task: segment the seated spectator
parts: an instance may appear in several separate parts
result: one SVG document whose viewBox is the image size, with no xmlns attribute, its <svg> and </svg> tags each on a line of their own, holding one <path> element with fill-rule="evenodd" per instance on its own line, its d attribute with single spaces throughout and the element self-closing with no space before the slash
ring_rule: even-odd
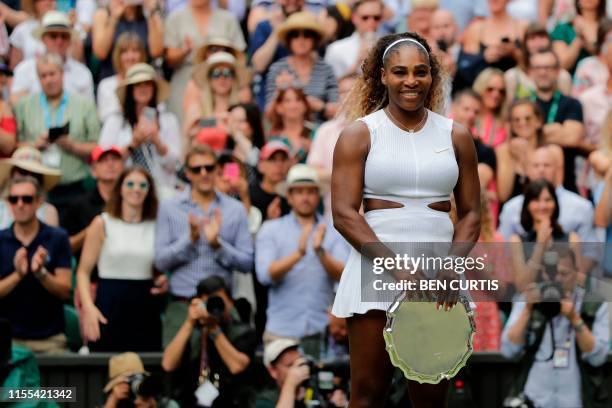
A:
<svg viewBox="0 0 612 408">
<path fill-rule="evenodd" d="M 504 74 L 501 70 L 494 68 L 487 68 L 480 73 L 476 79 L 473 86 L 473 90 L 479 94 L 482 100 L 481 110 L 480 115 L 476 123 L 476 133 L 485 145 L 495 148 L 506 140 L 507 134 L 504 119 L 506 109 L 505 104 L 506 85 L 504 78 Z"/>
<path fill-rule="evenodd" d="M 12 72 L 5 63 L 0 61 L 0 159 L 10 157 L 16 147 L 17 143 L 16 132 L 17 134 L 16 123 L 10 102 L 7 97 L 9 84 L 12 76 Z"/>
<path fill-rule="evenodd" d="M 348 123 L 345 112 L 341 110 L 336 117 L 322 124 L 317 130 L 307 158 L 306 163 L 316 169 L 318 173 L 320 182 L 324 185 L 327 192 L 323 197 L 324 211 L 325 217 L 331 221 L 331 179 L 333 155 L 335 146 L 341 132 Z M 356 81 L 357 75 L 353 74 L 339 79 L 338 85 L 339 97 L 339 105 L 343 106 L 348 103 L 347 98 L 351 89 Z"/>
<path fill-rule="evenodd" d="M 265 142 L 265 137 L 260 110 L 255 103 L 240 103 L 230 107 L 227 122 L 226 130 L 228 137 L 225 148 L 232 151 L 234 155 L 245 163 L 248 167 L 248 179 L 250 185 L 258 179 L 256 169 L 259 159 L 260 152 Z"/>
<path fill-rule="evenodd" d="M 515 283 L 519 292 L 523 292 L 531 282 L 540 282 L 539 274 L 544 264 L 544 252 L 555 243 L 561 242 L 574 244 L 580 241 L 575 232 L 566 233 L 558 223 L 559 213 L 559 204 L 553 184 L 541 179 L 527 183 L 524 193 L 524 199 L 521 212 L 521 224 L 526 233 L 519 235 L 513 234 L 508 241 L 518 244 L 523 242 L 524 246 L 512 245 L 512 262 L 515 273 Z M 585 270 L 578 262 L 580 273 Z M 581 253 L 576 252 L 576 257 Z M 579 281 L 584 282 L 584 277 Z"/>
<path fill-rule="evenodd" d="M 213 127 L 218 127 L 218 120 L 227 114 L 229 107 L 239 102 L 239 81 L 236 77 L 236 60 L 234 56 L 225 52 L 217 52 L 212 55 L 203 63 L 194 68 L 192 79 L 188 83 L 184 93 L 183 106 L 184 132 L 188 139 L 187 146 L 202 128 Z"/>
<path fill-rule="evenodd" d="M 141 408 L 179 408 L 179 406 L 175 401 L 160 396 L 142 395 L 135 393 L 131 389 L 132 382 L 138 377 L 142 377 L 143 381 L 141 386 L 149 393 L 159 393 L 161 389 L 152 389 L 156 384 L 149 373 L 145 369 L 140 357 L 136 353 L 130 352 L 125 352 L 112 356 L 109 361 L 109 381 L 104 388 L 106 399 L 104 404 L 104 408 L 114 408 L 126 406 L 133 406 Z"/>
<path fill-rule="evenodd" d="M 497 181 L 497 189 L 500 201 L 505 202 L 513 197 L 521 195 L 527 182 L 527 172 L 528 160 L 531 153 L 545 144 L 543 132 L 544 119 L 541 110 L 536 103 L 526 99 L 515 101 L 509 110 L 510 132 L 510 138 L 495 149 L 498 164 Z M 557 145 L 550 145 L 549 150 L 555 154 L 557 163 L 563 163 L 563 152 Z M 558 178 L 555 182 L 560 183 L 563 178 Z"/>
<path fill-rule="evenodd" d="M 176 171 L 181 153 L 180 128 L 176 117 L 162 105 L 169 95 L 169 87 L 167 82 L 156 74 L 155 70 L 148 64 L 139 63 L 134 65 L 127 71 L 125 79 L 119 84 L 116 91 L 122 111 L 111 115 L 105 122 L 101 131 L 99 143 L 103 146 L 115 145 L 125 149 L 131 163 L 142 166 L 155 180 L 160 197 L 167 197 L 174 194 L 176 187 Z"/>
<path fill-rule="evenodd" d="M 180 328 L 188 308 L 188 303 L 195 294 L 195 289 L 198 282 L 207 277 L 216 275 L 223 277 L 228 284 L 233 271 L 251 272 L 253 262 L 253 240 L 249 231 L 246 211 L 242 203 L 216 190 L 215 181 L 221 171 L 215 152 L 207 146 L 195 145 L 187 151 L 185 162 L 186 176 L 190 182 L 190 186 L 176 196 L 162 202 L 159 209 L 156 228 L 155 257 L 155 265 L 160 271 L 170 272 L 170 292 L 173 297 L 166 310 L 164 325 L 164 345 L 168 344 Z"/>
<path fill-rule="evenodd" d="M 328 5 L 325 11 L 322 23 L 325 33 L 324 44 L 327 46 L 334 42 L 351 36 L 355 30 L 355 28 L 351 20 L 351 8 L 347 3 L 341 2 Z"/>
<path fill-rule="evenodd" d="M 124 79 L 129 68 L 138 63 L 143 63 L 147 58 L 145 47 L 138 34 L 131 32 L 125 32 L 119 36 L 114 47 L 112 56 L 113 66 L 116 74 L 105 78 L 98 83 L 97 94 L 97 102 L 98 114 L 100 121 L 104 123 L 108 117 L 115 113 L 119 113 L 122 109 L 116 94 L 116 90 L 118 86 Z"/>
<path fill-rule="evenodd" d="M 603 142 L 603 136 L 606 116 L 612 108 L 612 35 L 609 40 L 602 48 L 602 54 L 605 58 L 605 65 L 607 81 L 601 84 L 597 84 L 586 90 L 582 94 L 578 99 L 582 105 L 584 114 L 584 122 L 586 142 L 590 145 L 597 146 Z"/>
<path fill-rule="evenodd" d="M 383 18 L 384 5 L 382 1 L 378 0 L 360 0 L 354 2 L 352 6 L 351 21 L 356 29 L 351 36 L 336 41 L 330 44 L 327 48 L 324 61 L 332 67 L 335 77 L 338 78 L 358 72 L 363 61 L 367 55 L 377 38 L 377 33 L 381 25 Z"/>
<path fill-rule="evenodd" d="M 82 331 L 91 351 L 120 351 L 124 350 L 147 351 L 161 351 L 161 310 L 158 296 L 168 290 L 166 276 L 155 271 L 153 266 L 155 231 L 155 218 L 157 210 L 157 201 L 153 178 L 143 168 L 126 168 L 118 179 L 105 210 L 101 215 L 95 217 L 87 231 L 77 273 L 77 287 L 83 308 Z M 99 278 L 94 303 L 90 291 L 90 275 L 96 264 Z"/>
<path fill-rule="evenodd" d="M 609 76 L 607 60 L 607 50 L 612 42 L 612 20 L 605 19 L 599 24 L 597 38 L 596 54 L 585 58 L 578 63 L 574 77 L 572 92 L 573 97 L 579 99 L 583 92 L 596 85 L 605 85 L 608 80 Z"/>
<path fill-rule="evenodd" d="M 181 399 L 183 406 L 194 406 L 194 391 L 199 387 L 205 386 L 204 382 L 217 388 L 219 395 L 210 406 L 224 408 L 247 407 L 254 398 L 252 362 L 254 358 L 257 342 L 254 329 L 246 322 L 242 321 L 224 279 L 218 276 L 211 276 L 201 281 L 197 286 L 197 295 L 191 301 L 183 323 L 176 335 L 164 350 L 162 361 L 163 370 L 171 372 L 180 369 L 181 389 L 183 395 Z M 202 366 L 202 361 L 206 361 L 206 365 Z"/>
<path fill-rule="evenodd" d="M 16 106 L 15 110 L 18 126 L 18 139 L 20 145 L 31 145 L 42 152 L 43 162 L 47 165 L 61 170 L 62 176 L 58 186 L 49 192 L 49 201 L 58 208 L 61 223 L 64 208 L 72 200 L 85 192 L 83 182 L 89 173 L 86 162 L 97 142 L 100 128 L 93 101 L 78 94 L 66 92 L 63 84 L 64 66 L 62 59 L 56 54 L 47 54 L 36 61 L 37 72 L 42 86 L 42 91 L 22 98 Z M 60 132 L 69 132 L 65 134 L 55 134 L 53 139 L 49 136 L 52 128 Z"/>
<path fill-rule="evenodd" d="M 221 173 L 216 179 L 216 189 L 222 193 L 229 195 L 231 197 L 241 201 L 247 212 L 248 216 L 249 231 L 253 234 L 257 232 L 262 222 L 262 214 L 258 208 L 252 205 L 249 192 L 248 171 L 246 166 L 236 157 L 229 151 L 224 151 L 218 155 L 218 163 L 221 169 Z"/>
<path fill-rule="evenodd" d="M 73 28 L 68 16 L 60 12 L 53 11 L 46 14 L 41 25 L 34 33 L 44 43 L 44 50 L 35 58 L 26 59 L 14 68 L 14 76 L 11 87 L 11 101 L 15 104 L 23 97 L 32 95 L 40 92 L 42 85 L 37 72 L 37 61 L 45 52 L 59 55 L 62 59 L 64 74 L 64 87 L 66 91 L 78 94 L 94 101 L 94 87 L 91 73 L 87 67 L 80 62 L 72 58 L 68 53 L 72 38 L 78 34 Z"/>
<path fill-rule="evenodd" d="M 251 84 L 252 74 L 250 69 L 247 65 L 247 57 L 245 53 L 237 48 L 229 39 L 222 37 L 216 37 L 212 35 L 208 37 L 203 45 L 195 51 L 193 62 L 194 67 L 205 62 L 211 55 L 217 52 L 225 52 L 231 54 L 236 60 L 236 76 L 239 88 L 238 97 L 241 102 L 247 103 L 252 101 L 252 95 Z"/>
<path fill-rule="evenodd" d="M 454 76 L 461 46 L 458 41 L 459 39 L 459 28 L 452 13 L 450 11 L 442 9 L 436 9 L 431 16 L 431 27 L 430 32 L 431 44 L 437 48 L 436 53 L 441 59 L 443 64 L 451 76 Z"/>
<path fill-rule="evenodd" d="M 339 279 L 348 254 L 348 246 L 333 227 L 322 219 L 316 212 L 321 192 L 316 170 L 306 165 L 299 164 L 292 167 L 287 176 L 287 199 L 292 208 L 291 213 L 278 219 L 267 221 L 263 224 L 257 236 L 256 271 L 259 281 L 264 285 L 269 285 L 269 299 L 266 328 L 263 337 L 264 345 L 280 337 L 297 339 L 323 332 L 326 325 L 326 312 L 332 301 L 334 285 Z M 309 285 L 303 285 L 307 279 Z"/>
<path fill-rule="evenodd" d="M 292 14 L 278 29 L 277 34 L 279 41 L 289 50 L 290 55 L 275 62 L 270 66 L 266 81 L 266 106 L 270 106 L 278 89 L 289 86 L 296 86 L 301 87 L 306 95 L 310 110 L 315 114 L 318 119 L 328 119 L 334 116 L 336 112 L 338 95 L 336 78 L 331 67 L 320 58 L 316 52 L 322 41 L 324 32 L 314 15 L 304 11 Z"/>
<path fill-rule="evenodd" d="M 85 238 L 87 228 L 96 216 L 101 214 L 106 204 L 110 198 L 116 182 L 124 169 L 123 152 L 120 148 L 112 145 L 108 147 L 97 146 L 92 152 L 91 157 L 91 174 L 95 178 L 96 182 L 95 188 L 74 200 L 67 210 L 67 216 L 63 227 L 68 233 L 70 237 L 71 248 L 77 260 L 80 259 L 80 254 Z"/>
<path fill-rule="evenodd" d="M 220 8 L 214 8 L 211 1 L 199 0 L 189 0 L 185 8 L 174 11 L 166 18 L 165 23 L 164 43 L 165 47 L 165 62 L 169 68 L 173 69 L 171 81 L 171 94 L 169 100 L 169 108 L 179 119 L 183 124 L 183 97 L 187 84 L 192 77 L 193 61 L 196 50 L 205 43 L 207 37 L 223 38 L 231 42 L 237 50 L 242 51 L 247 47 L 238 21 L 235 16 L 228 11 Z"/>
<path fill-rule="evenodd" d="M 552 45 L 552 41 L 546 27 L 538 23 L 531 23 L 527 28 L 521 46 L 521 57 L 519 63 L 516 67 L 507 70 L 504 74 L 506 85 L 506 97 L 507 103 L 511 103 L 518 99 L 531 97 L 536 89 L 535 83 L 529 75 L 529 60 L 531 55 L 545 49 L 550 49 Z M 568 71 L 564 69 L 559 70 L 558 84 L 559 90 L 565 95 L 570 95 L 572 84 L 572 78 Z"/>
<path fill-rule="evenodd" d="M 273 19 L 281 14 L 287 16 L 291 14 L 294 7 L 298 7 L 306 10 L 317 16 L 317 18 L 323 20 L 325 14 L 325 7 L 329 2 L 325 0 L 253 0 L 251 3 L 251 9 L 248 15 L 247 24 L 247 29 L 249 34 L 253 33 L 260 22 Z M 350 13 L 350 8 L 347 12 Z"/>
<path fill-rule="evenodd" d="M 490 14 L 487 18 L 474 21 L 465 31 L 463 35 L 463 56 L 459 56 L 458 73 L 466 84 L 459 87 L 470 86 L 476 76 L 486 67 L 490 67 L 505 71 L 515 66 L 519 60 L 520 56 L 519 46 L 528 23 L 512 18 L 508 13 L 506 7 L 510 0 L 487 0 Z"/>
<path fill-rule="evenodd" d="M 33 32 L 41 26 L 41 21 L 48 11 L 52 11 L 56 9 L 55 2 L 36 0 L 21 1 L 21 8 L 26 16 L 26 19 L 15 26 L 11 33 L 9 40 L 11 46 L 9 67 L 13 69 L 22 61 L 38 57 L 44 53 L 44 47 L 38 38 L 34 37 Z M 4 9 L 2 13 L 4 15 Z"/>
<path fill-rule="evenodd" d="M 556 144 L 562 147 L 564 156 L 563 185 L 570 191 L 577 192 L 575 161 L 577 155 L 584 151 L 590 151 L 594 148 L 585 140 L 585 130 L 582 122 L 583 118 L 582 106 L 578 100 L 564 95 L 558 90 L 559 60 L 554 52 L 545 49 L 530 56 L 530 74 L 536 85 L 536 91 L 533 98 L 540 108 L 545 119 L 543 131 L 546 143 Z"/>
<path fill-rule="evenodd" d="M 563 231 L 567 233 L 576 232 L 581 242 L 599 242 L 592 227 L 593 213 L 593 207 L 591 203 L 577 194 L 567 190 L 562 185 L 557 183 L 558 167 L 555 162 L 555 156 L 548 145 L 537 149 L 529 156 L 527 170 L 527 178 L 532 181 L 543 179 L 555 185 L 555 192 L 558 202 L 559 215 L 558 222 Z M 520 236 L 526 232 L 521 224 L 521 215 L 524 199 L 524 195 L 519 195 L 506 202 L 500 215 L 499 232 L 508 240 L 512 234 Z"/>
<path fill-rule="evenodd" d="M 273 11 L 267 15 L 256 17 L 257 13 L 253 12 L 253 19 L 257 20 L 254 31 L 249 30 L 250 35 L 248 52 L 251 58 L 251 63 L 255 72 L 254 83 L 254 94 L 257 105 L 263 110 L 266 104 L 266 75 L 271 64 L 289 55 L 289 50 L 280 43 L 276 32 L 279 28 L 291 14 L 302 11 L 304 7 L 305 0 L 274 0 Z"/>
<path fill-rule="evenodd" d="M 291 407 L 289 408 L 304 406 L 305 389 L 303 385 L 310 377 L 310 369 L 306 359 L 301 354 L 299 350 L 299 342 L 287 339 L 277 339 L 267 344 L 264 350 L 264 363 L 270 375 L 275 381 L 275 388 L 263 390 L 258 393 L 255 402 L 255 408 Z"/>
<path fill-rule="evenodd" d="M 431 25 L 431 18 L 433 14 L 437 9 L 439 4 L 438 0 L 410 0 L 411 8 L 409 13 L 406 18 L 406 24 L 407 30 L 405 31 L 415 32 L 419 35 L 427 40 L 429 44 L 434 43 L 431 37 L 430 31 Z"/>
<path fill-rule="evenodd" d="M 579 62 L 589 56 L 596 55 L 597 37 L 599 22 L 606 14 L 606 1 L 602 0 L 593 0 L 589 1 L 581 0 L 576 0 L 576 10 L 578 14 L 573 20 L 558 24 L 551 33 L 551 37 L 553 41 L 553 48 L 559 57 L 560 63 L 560 67 L 567 69 L 573 76 Z"/>
<path fill-rule="evenodd" d="M 591 402 L 607 407 L 610 403 L 610 397 L 603 378 L 603 371 L 596 369 L 605 363 L 609 345 L 608 314 L 607 303 L 599 300 L 582 289 L 578 283 L 577 266 L 574 254 L 571 250 L 565 250 L 558 254 L 555 276 L 551 279 L 562 287 L 563 298 L 553 316 L 543 314 L 543 306 L 556 306 L 551 303 L 541 304 L 541 295 L 537 286 L 532 286 L 513 305 L 512 312 L 502 334 L 502 354 L 508 358 L 520 358 L 519 369 L 512 388 L 515 395 L 520 393 L 536 407 L 579 407 Z"/>
<path fill-rule="evenodd" d="M 0 252 L 4 261 L 0 265 L 0 316 L 8 319 L 11 323 L 14 342 L 29 348 L 36 353 L 54 353 L 67 351 L 67 340 L 64 334 L 64 319 L 63 302 L 69 299 L 71 288 L 71 252 L 67 234 L 63 230 L 43 224 L 36 216 L 36 212 L 42 202 L 42 188 L 35 178 L 27 176 L 9 181 L 8 198 L 15 221 L 11 227 L 0 231 Z"/>
<path fill-rule="evenodd" d="M 42 161 L 41 153 L 34 148 L 25 146 L 16 150 L 10 159 L 0 159 L 0 192 L 13 179 L 26 176 L 30 176 L 36 179 L 46 193 L 52 189 L 59 181 L 61 177 L 61 172 L 57 170 L 44 165 Z M 36 212 L 38 219 L 48 225 L 54 227 L 59 226 L 59 218 L 57 210 L 53 205 L 46 202 L 43 197 L 41 203 Z M 0 200 L 0 229 L 9 228 L 13 222 L 13 218 L 9 203 L 4 200 Z"/>
<path fill-rule="evenodd" d="M 308 120 L 311 114 L 307 98 L 302 89 L 293 87 L 280 89 L 272 103 L 270 109 L 269 117 L 271 126 L 269 133 L 268 139 L 277 138 L 285 142 L 289 146 L 292 153 L 292 160 L 298 163 L 305 163 L 311 144 L 314 133 L 313 125 Z"/>
<path fill-rule="evenodd" d="M 145 46 L 146 55 L 154 59 L 162 56 L 164 49 L 163 39 L 164 35 L 164 24 L 162 14 L 162 5 L 156 0 L 149 0 L 138 3 L 128 2 L 124 0 L 110 0 L 108 6 L 98 8 L 93 17 L 91 36 L 93 54 L 100 62 L 99 80 L 112 76 L 116 73 L 113 61 L 113 50 L 118 39 L 124 32 L 131 32 L 136 34 Z"/>
</svg>

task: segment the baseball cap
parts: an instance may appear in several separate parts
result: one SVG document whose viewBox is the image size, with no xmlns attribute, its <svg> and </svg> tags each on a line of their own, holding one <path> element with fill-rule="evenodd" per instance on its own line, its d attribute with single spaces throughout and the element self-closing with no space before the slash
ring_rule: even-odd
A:
<svg viewBox="0 0 612 408">
<path fill-rule="evenodd" d="M 265 366 L 268 366 L 278 359 L 283 352 L 291 348 L 296 348 L 300 345 L 297 341 L 289 339 L 276 339 L 271 342 L 265 346 L 264 350 L 264 354 L 263 361 Z"/>
<path fill-rule="evenodd" d="M 260 154 L 260 160 L 267 160 L 275 153 L 279 151 L 283 151 L 290 157 L 290 150 L 288 145 L 279 140 L 274 140 L 265 144 L 262 148 Z"/>
<path fill-rule="evenodd" d="M 118 146 L 114 145 L 106 146 L 102 146 L 98 145 L 92 150 L 91 155 L 91 163 L 94 163 L 98 161 L 104 154 L 112 152 L 120 156 L 122 156 L 122 151 Z"/>
</svg>

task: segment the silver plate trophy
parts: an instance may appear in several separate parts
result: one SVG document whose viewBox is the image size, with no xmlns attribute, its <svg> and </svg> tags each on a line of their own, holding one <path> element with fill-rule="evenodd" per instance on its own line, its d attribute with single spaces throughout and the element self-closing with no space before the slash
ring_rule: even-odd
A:
<svg viewBox="0 0 612 408">
<path fill-rule="evenodd" d="M 473 317 L 473 312 L 467 300 L 461 296 L 455 307 L 449 311 L 436 310 L 436 302 L 424 301 L 408 301 L 403 292 L 392 304 L 387 312 L 387 323 L 383 333 L 386 345 L 392 364 L 402 370 L 406 378 L 421 383 L 438 384 L 441 380 L 453 378 L 465 364 L 473 351 L 473 336 L 475 332 L 475 325 Z"/>
</svg>

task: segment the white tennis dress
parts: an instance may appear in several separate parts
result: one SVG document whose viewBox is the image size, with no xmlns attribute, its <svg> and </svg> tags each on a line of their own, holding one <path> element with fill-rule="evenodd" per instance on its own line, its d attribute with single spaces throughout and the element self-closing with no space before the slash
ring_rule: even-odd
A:
<svg viewBox="0 0 612 408">
<path fill-rule="evenodd" d="M 431 111 L 423 128 L 416 132 L 407 132 L 396 126 L 382 109 L 360 119 L 367 125 L 370 135 L 370 150 L 365 164 L 364 185 L 364 198 L 376 198 L 402 203 L 402 208 L 372 210 L 365 213 L 365 219 L 381 242 L 452 242 L 454 229 L 448 213 L 429 208 L 427 204 L 449 200 L 458 178 L 458 168 L 451 137 L 453 121 Z M 390 301 L 362 302 L 361 271 L 361 254 L 353 248 L 342 274 L 332 311 L 337 317 L 350 317 L 355 313 L 362 314 L 370 310 L 388 310 Z"/>
</svg>

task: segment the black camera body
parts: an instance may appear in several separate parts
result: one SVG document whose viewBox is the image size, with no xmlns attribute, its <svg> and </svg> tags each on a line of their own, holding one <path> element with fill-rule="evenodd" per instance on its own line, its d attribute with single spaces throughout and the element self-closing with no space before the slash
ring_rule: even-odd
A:
<svg viewBox="0 0 612 408">
<path fill-rule="evenodd" d="M 563 297 L 563 288 L 559 283 L 553 282 L 543 282 L 538 284 L 538 288 L 540 293 L 540 302 L 534 304 L 534 309 L 539 311 L 549 320 L 553 318 L 559 314 L 561 310 L 561 306 L 560 302 Z"/>
</svg>

